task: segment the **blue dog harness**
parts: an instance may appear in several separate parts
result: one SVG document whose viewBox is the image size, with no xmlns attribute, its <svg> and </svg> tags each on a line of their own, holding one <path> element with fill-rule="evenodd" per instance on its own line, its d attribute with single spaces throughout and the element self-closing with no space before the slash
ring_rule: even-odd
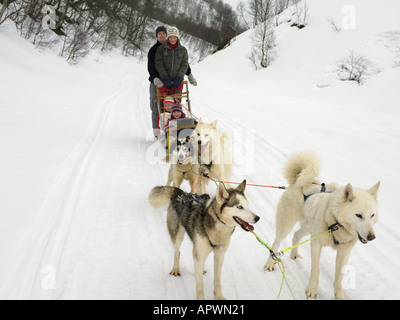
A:
<svg viewBox="0 0 400 320">
<path fill-rule="evenodd" d="M 321 193 L 326 193 L 326 187 L 325 183 L 322 183 L 321 186 L 321 191 L 317 193 L 315 193 L 308 195 L 307 196 L 303 194 L 304 198 L 304 202 L 305 202 L 309 199 L 308 198 L 316 194 Z"/>
</svg>

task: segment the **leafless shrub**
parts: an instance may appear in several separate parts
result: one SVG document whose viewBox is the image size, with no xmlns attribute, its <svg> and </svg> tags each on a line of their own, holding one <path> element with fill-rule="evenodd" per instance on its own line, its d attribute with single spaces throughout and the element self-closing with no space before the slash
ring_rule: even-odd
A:
<svg viewBox="0 0 400 320">
<path fill-rule="evenodd" d="M 354 81 L 359 85 L 363 84 L 366 78 L 369 73 L 369 69 L 370 63 L 365 56 L 355 54 L 354 51 L 350 51 L 348 57 L 340 62 L 337 68 L 338 75 L 340 80 L 345 81 Z"/>
</svg>

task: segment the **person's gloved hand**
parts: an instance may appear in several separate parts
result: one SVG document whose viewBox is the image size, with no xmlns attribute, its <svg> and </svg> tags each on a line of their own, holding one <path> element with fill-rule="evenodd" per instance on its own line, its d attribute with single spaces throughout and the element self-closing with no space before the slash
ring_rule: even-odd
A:
<svg viewBox="0 0 400 320">
<path fill-rule="evenodd" d="M 154 82 L 153 80 L 155 86 L 158 88 L 162 88 L 164 85 L 164 84 L 160 79 L 156 77 L 155 79 L 154 77 Z"/>
<path fill-rule="evenodd" d="M 179 77 L 176 77 L 173 81 L 172 83 L 174 88 L 180 87 L 183 81 L 183 79 Z"/>
<path fill-rule="evenodd" d="M 172 87 L 172 83 L 170 79 L 168 78 L 163 78 L 162 80 L 164 84 L 165 87 Z"/>
<path fill-rule="evenodd" d="M 198 82 L 197 84 L 197 81 L 193 75 L 194 74 L 190 74 L 188 77 L 188 79 L 191 85 L 192 84 L 193 86 L 197 86 Z"/>
</svg>

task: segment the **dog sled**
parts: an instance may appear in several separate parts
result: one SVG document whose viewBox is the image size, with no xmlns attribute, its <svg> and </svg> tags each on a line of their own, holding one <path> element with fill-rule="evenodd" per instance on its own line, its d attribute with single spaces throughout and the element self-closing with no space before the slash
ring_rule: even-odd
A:
<svg viewBox="0 0 400 320">
<path fill-rule="evenodd" d="M 189 94 L 188 81 L 183 81 L 183 89 L 181 93 L 175 93 L 169 88 L 164 87 L 160 90 L 157 91 L 157 102 L 161 137 L 160 141 L 166 146 L 167 156 L 170 152 L 173 142 L 179 139 L 184 139 L 192 134 L 193 130 L 197 127 L 198 121 L 193 117 L 192 112 Z M 166 111 L 164 107 L 164 101 L 167 96 L 169 96 L 173 98 L 175 102 L 180 104 L 187 118 L 170 120 L 168 126 L 167 125 L 169 118 L 166 117 Z"/>
</svg>

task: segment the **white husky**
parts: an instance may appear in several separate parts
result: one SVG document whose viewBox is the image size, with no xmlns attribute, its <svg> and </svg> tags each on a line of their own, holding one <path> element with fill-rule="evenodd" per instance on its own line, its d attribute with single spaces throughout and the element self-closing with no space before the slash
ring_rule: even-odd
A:
<svg viewBox="0 0 400 320">
<path fill-rule="evenodd" d="M 330 246 L 337 250 L 334 290 L 336 299 L 344 299 L 342 284 L 343 275 L 342 270 L 347 263 L 352 248 L 359 239 L 364 244 L 375 239 L 374 225 L 378 220 L 377 195 L 380 186 L 379 182 L 369 190 L 353 188 L 351 183 L 344 187 L 339 187 L 335 184 L 323 187 L 322 190 L 311 192 L 319 183 L 317 179 L 319 171 L 318 160 L 314 154 L 305 153 L 296 155 L 290 159 L 285 169 L 286 177 L 291 185 L 280 200 L 276 217 L 277 235 L 273 248 L 275 253 L 278 248 L 279 244 L 287 235 L 298 220 L 301 224 L 300 229 L 294 234 L 293 245 L 298 244 L 303 237 L 309 234 L 314 237 L 330 229 L 335 230 L 328 234 L 311 241 L 311 256 L 312 262 L 310 280 L 306 290 L 306 297 L 315 298 L 318 294 L 319 272 L 320 255 L 323 246 Z M 266 270 L 273 271 L 275 262 L 270 258 L 265 266 Z M 300 257 L 297 247 L 290 253 L 293 259 Z"/>
<path fill-rule="evenodd" d="M 198 124 L 192 135 L 193 139 L 193 144 L 197 149 L 198 161 L 197 161 L 200 166 L 200 170 L 202 170 L 215 180 L 225 181 L 229 180 L 232 169 L 231 137 L 229 133 L 217 130 L 217 120 L 210 124 L 204 123 L 201 118 Z M 205 193 L 209 179 L 203 178 L 200 184 L 200 194 Z"/>
</svg>

